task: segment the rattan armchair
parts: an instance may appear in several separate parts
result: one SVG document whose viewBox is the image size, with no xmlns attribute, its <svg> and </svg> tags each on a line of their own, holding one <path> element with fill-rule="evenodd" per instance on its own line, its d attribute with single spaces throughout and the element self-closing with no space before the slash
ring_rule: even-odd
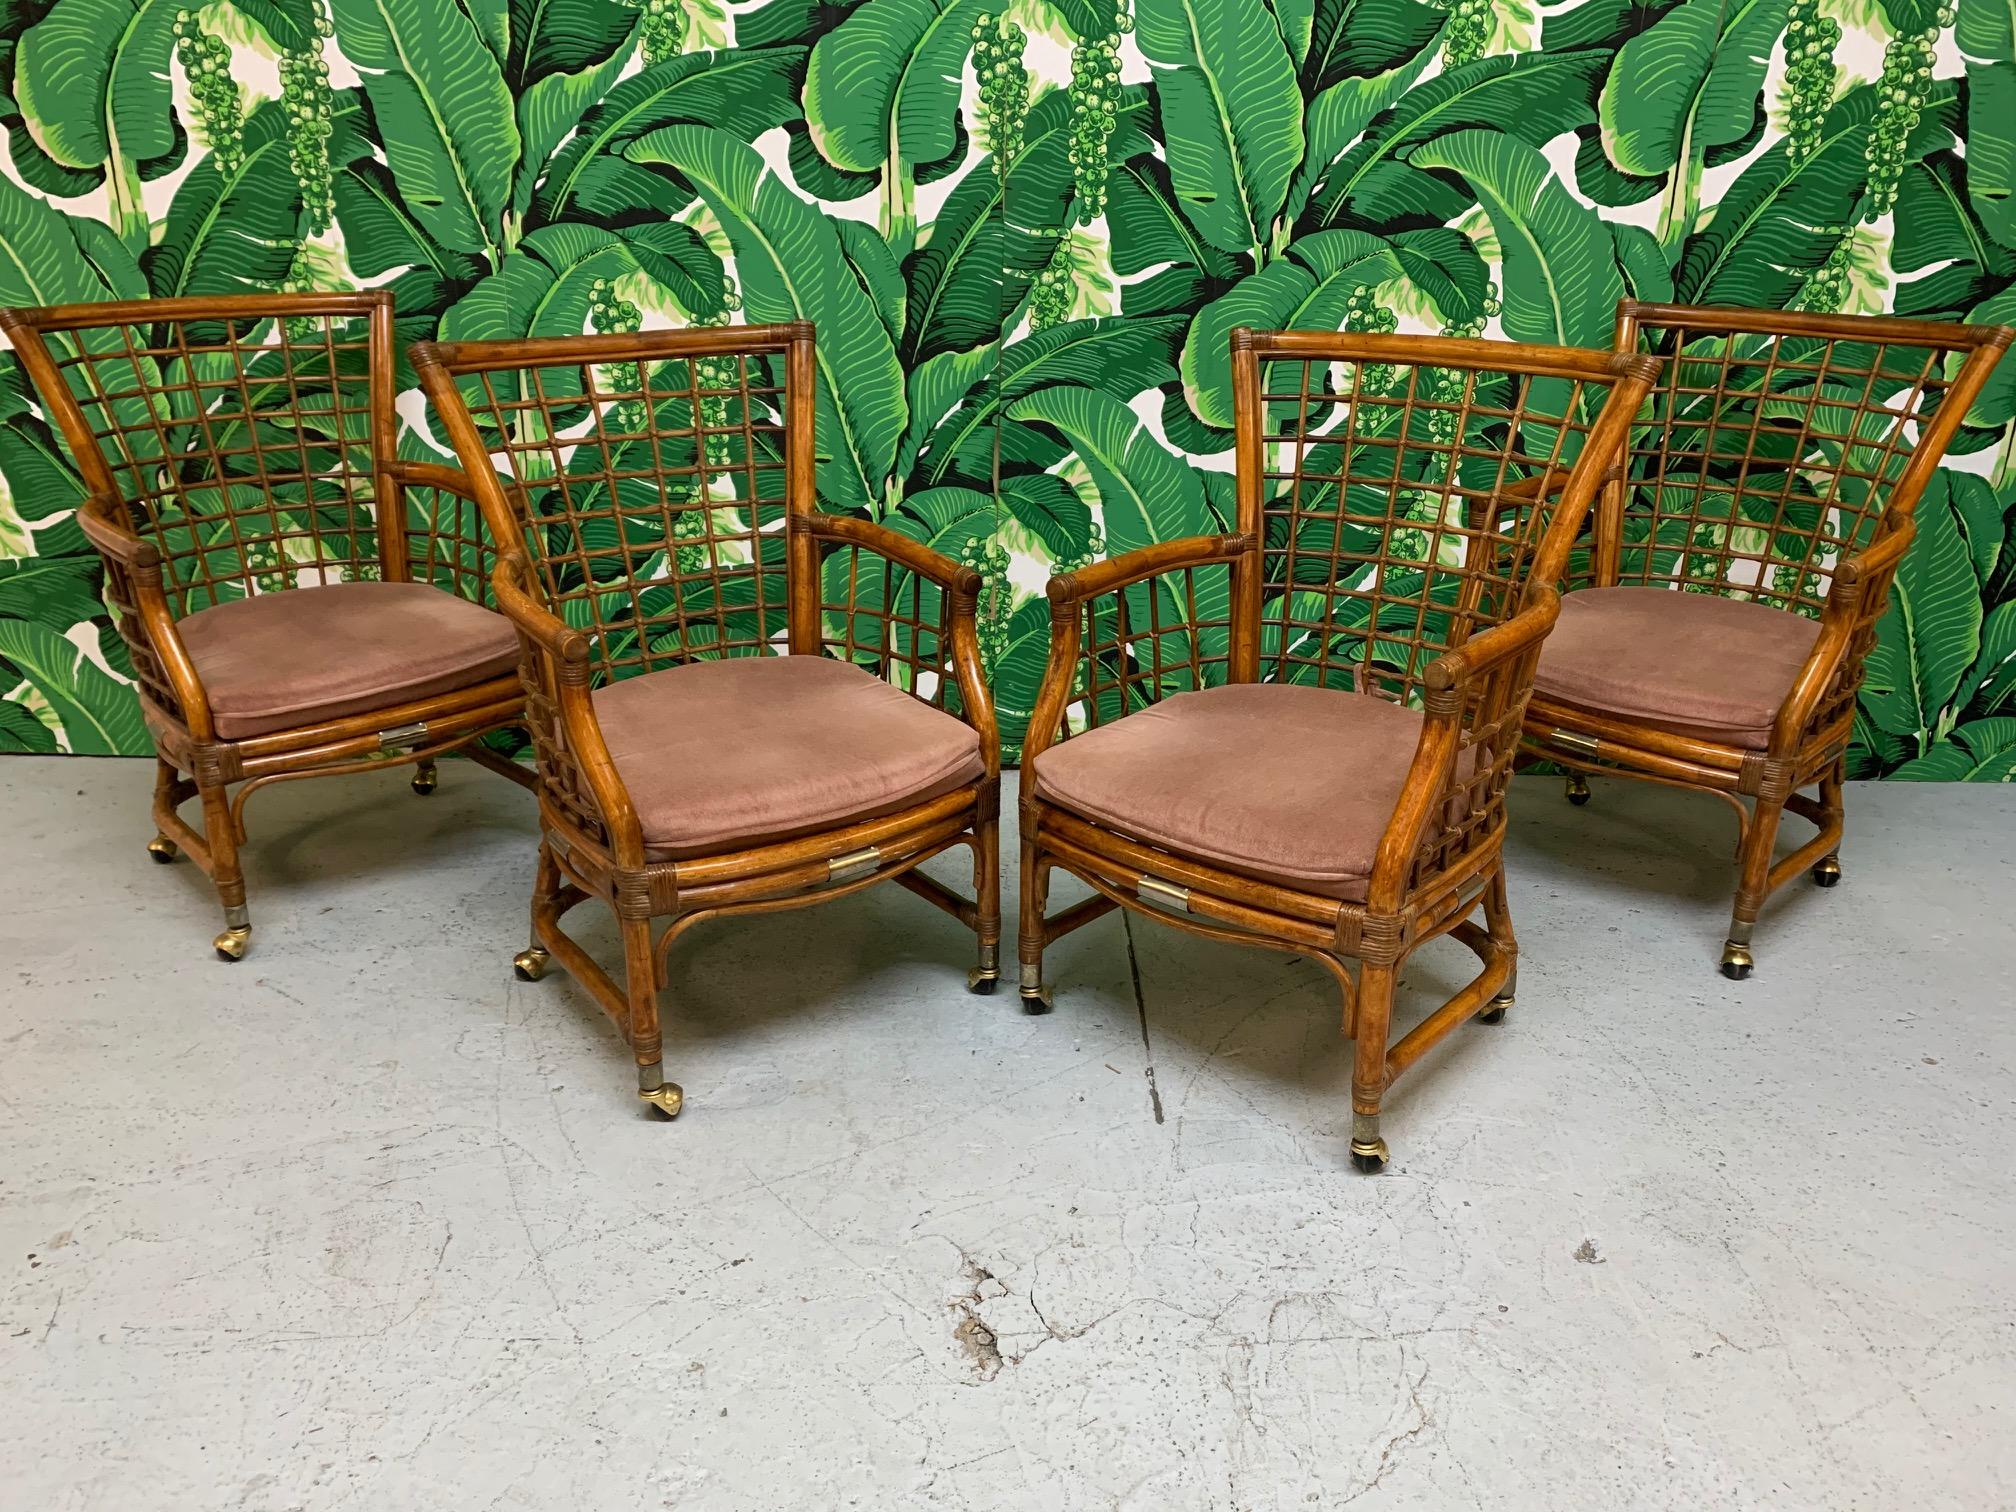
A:
<svg viewBox="0 0 2016 1512">
<path fill-rule="evenodd" d="M 1840 879 L 1844 765 L 1865 665 L 1898 568 L 1914 536 L 1913 510 L 1974 398 L 2012 337 L 2009 329 L 1880 318 L 1624 303 L 1618 312 L 1617 350 L 1648 348 L 1664 360 L 1649 410 L 1631 430 L 1626 461 L 1600 494 L 1586 551 L 1576 552 L 1558 627 L 1542 656 L 1526 724 L 1531 751 L 1570 768 L 1569 800 L 1587 803 L 1589 771 L 1716 793 L 1737 813 L 1737 890 L 1720 970 L 1733 980 L 1752 973 L 1752 933 L 1766 897 L 1803 872 L 1827 888 Z M 1786 810 L 1816 826 L 1816 835 L 1779 858 L 1775 842 Z"/>
<path fill-rule="evenodd" d="M 457 749 L 525 784 L 530 775 L 474 742 L 522 714 L 511 625 L 484 604 L 493 552 L 482 536 L 480 512 L 454 468 L 404 461 L 395 454 L 393 304 L 384 292 L 154 300 L 0 311 L 0 323 L 75 458 L 87 491 L 79 524 L 105 559 L 107 593 L 158 754 L 151 856 L 165 865 L 186 852 L 212 879 L 225 913 L 215 952 L 236 961 L 248 951 L 251 930 L 241 858 L 246 799 L 274 782 L 416 764 L 415 791 L 433 791 L 438 755 Z M 191 797 L 201 800 L 200 829 L 178 812 Z"/>
<path fill-rule="evenodd" d="M 819 513 L 814 506 L 815 348 L 810 324 L 416 347 L 412 357 L 505 553 L 497 577 L 498 599 L 520 631 L 543 828 L 529 946 L 514 961 L 520 979 L 537 980 L 556 958 L 612 1017 L 634 1053 L 640 1095 L 656 1116 L 675 1117 L 684 1093 L 663 1077 L 659 1005 L 671 944 L 703 920 L 811 905 L 891 879 L 959 919 L 979 937 L 971 989 L 990 993 L 999 977 L 998 743 L 976 639 L 978 573 L 881 524 Z M 562 914 L 591 897 L 614 911 L 625 955 L 619 984 L 559 927 Z M 972 850 L 975 897 L 969 901 L 915 868 L 961 844 Z"/>
<path fill-rule="evenodd" d="M 1052 648 L 1024 750 L 1020 959 L 1024 1007 L 1046 1008 L 1045 946 L 1118 905 L 1215 939 L 1287 951 L 1322 963 L 1344 992 L 1344 1034 L 1354 1037 L 1352 1161 L 1365 1171 L 1385 1165 L 1380 1113 L 1388 1087 L 1434 1044 L 1474 1015 L 1497 1021 L 1513 1001 L 1516 951 L 1501 860 L 1507 783 L 1540 645 L 1557 615 L 1555 586 L 1580 519 L 1649 385 L 1653 359 L 1482 341 L 1236 329 L 1231 335 L 1238 476 L 1236 531 L 1154 545 L 1051 580 Z M 1480 957 L 1482 972 L 1395 1044 L 1388 1045 L 1396 974 L 1413 950 L 1447 934 Z M 1049 872 L 1063 867 L 1094 888 L 1094 897 L 1046 918 Z"/>
</svg>

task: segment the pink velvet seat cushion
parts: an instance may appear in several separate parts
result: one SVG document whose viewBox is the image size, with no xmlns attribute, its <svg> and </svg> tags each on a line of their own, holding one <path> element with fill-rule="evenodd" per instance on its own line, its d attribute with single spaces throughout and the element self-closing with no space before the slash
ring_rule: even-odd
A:
<svg viewBox="0 0 2016 1512">
<path fill-rule="evenodd" d="M 1766 748 L 1775 718 L 1818 636 L 1817 622 L 1761 603 L 1642 585 L 1575 590 L 1563 598 L 1559 620 L 1542 647 L 1535 692 L 1552 701 L 1678 734 L 1696 736 L 1752 751 Z"/>
<path fill-rule="evenodd" d="M 725 658 L 681 664 L 604 686 L 593 693 L 594 708 L 610 754 L 636 808 L 650 860 L 681 859 L 778 841 L 896 812 L 981 779 L 986 769 L 977 733 L 964 723 L 848 663 L 818 655 Z"/>
<path fill-rule="evenodd" d="M 510 672 L 519 658 L 516 632 L 503 616 L 427 584 L 356 581 L 290 589 L 229 601 L 186 615 L 176 627 L 208 695 L 218 737 L 235 740 L 392 707 L 461 689 Z"/>
<path fill-rule="evenodd" d="M 1033 763 L 1040 796 L 1061 808 L 1138 841 L 1284 887 L 1362 903 L 1376 852 L 1402 791 L 1423 727 L 1420 713 L 1376 696 L 1290 684 L 1231 685 L 1178 695 L 1046 749 Z"/>
</svg>

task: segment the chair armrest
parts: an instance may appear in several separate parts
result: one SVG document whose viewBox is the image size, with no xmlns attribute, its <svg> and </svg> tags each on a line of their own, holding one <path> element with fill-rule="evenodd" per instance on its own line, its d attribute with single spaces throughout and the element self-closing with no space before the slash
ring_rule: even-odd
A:
<svg viewBox="0 0 2016 1512">
<path fill-rule="evenodd" d="M 483 603 L 495 571 L 497 551 L 483 515 L 481 501 L 469 477 L 458 468 L 438 463 L 394 458 L 383 467 L 393 493 L 386 521 L 397 520 L 396 534 L 389 528 L 380 533 L 388 558 L 386 565 L 388 578 L 396 571 L 409 580 L 417 575 L 471 602 Z M 408 490 L 427 490 L 461 502 L 446 508 L 437 500 L 432 510 L 408 498 Z M 420 515 L 422 528 L 416 529 L 415 514 Z M 397 562 L 390 560 L 396 548 Z"/>
<path fill-rule="evenodd" d="M 1782 756 L 1794 753 L 1818 721 L 1825 719 L 1845 697 L 1851 702 L 1861 679 L 1862 665 L 1873 638 L 1874 623 L 1887 610 L 1890 585 L 1915 536 L 1916 521 L 1907 516 L 1896 528 L 1836 567 L 1829 595 L 1821 610 L 1815 642 L 1774 722 L 1769 751 Z"/>
<path fill-rule="evenodd" d="M 521 584 L 529 574 L 529 562 L 520 552 L 510 551 L 501 556 L 492 581 L 499 608 L 522 635 L 563 664 L 586 666 L 590 655 L 590 644 L 583 633 L 570 627 L 533 598 Z"/>
<path fill-rule="evenodd" d="M 1368 907 L 1398 909 L 1410 887 L 1424 846 L 1439 838 L 1485 835 L 1496 827 L 1502 796 L 1482 805 L 1475 801 L 1476 786 L 1516 752 L 1525 706 L 1532 687 L 1531 668 L 1514 677 L 1507 667 L 1536 650 L 1559 616 L 1559 595 L 1543 587 L 1532 602 L 1513 617 L 1470 638 L 1464 645 L 1438 657 L 1424 670 L 1425 702 L 1423 726 L 1399 801 L 1377 851 L 1367 893 Z M 1458 860 L 1467 859 L 1474 841 L 1458 839 Z"/>
<path fill-rule="evenodd" d="M 877 523 L 847 516 L 810 513 L 791 516 L 789 528 L 792 532 L 826 540 L 853 544 L 887 559 L 949 591 L 963 591 L 977 597 L 983 581 L 980 573 L 925 545 Z"/>
<path fill-rule="evenodd" d="M 162 559 L 156 546 L 102 517 L 103 504 L 93 501 L 77 512 L 77 523 L 89 542 L 103 555 L 114 560 L 130 571 L 145 571 L 159 568 Z"/>
<path fill-rule="evenodd" d="M 984 579 L 980 572 L 882 525 L 854 517 L 812 512 L 790 516 L 788 528 L 793 535 L 876 556 L 935 586 L 943 595 L 942 619 L 935 627 L 925 619 L 921 594 L 912 599 L 910 617 L 902 616 L 899 602 L 863 602 L 855 595 L 859 583 L 851 575 L 846 602 L 826 602 L 822 563 L 814 557 L 807 564 L 812 581 L 793 591 L 813 596 L 803 632 L 793 638 L 794 649 L 822 654 L 831 646 L 847 659 L 864 650 L 879 656 L 887 669 L 909 666 L 914 697 L 918 673 L 929 671 L 943 688 L 948 680 L 959 688 L 959 708 L 953 711 L 943 698 L 924 700 L 949 711 L 978 733 L 990 777 L 998 774 L 999 746 L 997 717 L 979 648 L 977 610 Z M 881 625 L 879 646 L 863 648 L 854 640 L 858 622 L 864 620 Z M 827 634 L 824 621 L 828 611 L 840 616 L 843 629 L 837 642 Z M 927 635 L 936 637 L 935 654 L 926 654 L 919 643 Z M 895 627 L 909 626 L 908 655 Z"/>
<path fill-rule="evenodd" d="M 395 481 L 403 485 L 434 488 L 453 494 L 472 503 L 480 502 L 467 475 L 457 468 L 444 464 L 395 458 L 386 465 L 385 472 Z"/>
<path fill-rule="evenodd" d="M 132 619 L 138 621 L 138 635 L 126 615 L 115 615 L 115 623 L 127 645 L 143 687 L 152 683 L 157 704 L 165 693 L 172 703 L 164 712 L 180 720 L 196 740 L 207 741 L 214 737 L 214 725 L 206 693 L 181 637 L 163 585 L 161 553 L 155 543 L 140 538 L 113 517 L 118 505 L 94 494 L 75 515 L 82 533 L 113 569 L 115 596 L 122 592 L 130 601 Z"/>
<path fill-rule="evenodd" d="M 1152 545 L 1097 562 L 1074 572 L 1051 577 L 1046 591 L 1052 606 L 1071 606 L 1173 570 L 1233 560 L 1252 547 L 1251 537 L 1241 533 L 1190 537 Z"/>
<path fill-rule="evenodd" d="M 1241 533 L 1185 538 L 1144 547 L 1050 579 L 1047 589 L 1052 621 L 1050 651 L 1021 751 L 1024 768 L 1057 740 L 1087 649 L 1084 645 L 1086 621 L 1095 614 L 1090 606 L 1099 598 L 1121 595 L 1129 588 L 1172 573 L 1190 574 L 1199 567 L 1233 563 L 1252 552 L 1253 539 Z M 1191 631 L 1189 667 L 1196 685 L 1202 685 L 1202 658 L 1198 655 L 1194 624 L 1186 613 L 1165 623 L 1154 619 L 1144 629 L 1151 644 L 1151 663 L 1145 675 L 1129 679 L 1123 671 L 1107 688 L 1118 692 L 1124 704 L 1130 692 L 1145 687 L 1152 696 L 1165 668 L 1159 663 L 1163 636 Z M 1101 688 L 1088 678 L 1088 690 L 1096 707 Z M 1129 634 L 1116 617 L 1116 631 L 1132 643 L 1140 633 Z M 1103 647 L 1088 648 L 1094 658 Z"/>
<path fill-rule="evenodd" d="M 1552 589 L 1539 588 L 1535 602 L 1505 621 L 1470 638 L 1463 646 L 1438 656 L 1424 671 L 1423 682 L 1434 691 L 1460 690 L 1478 676 L 1487 673 L 1544 637 L 1553 626 L 1559 614 L 1559 597 Z"/>
<path fill-rule="evenodd" d="M 636 867 L 644 864 L 643 841 L 633 803 L 609 753 L 591 698 L 591 646 L 585 634 L 568 626 L 536 600 L 526 587 L 531 565 L 521 552 L 508 551 L 501 555 L 492 582 L 499 608 L 521 634 L 521 672 L 534 697 L 528 697 L 526 720 L 537 757 L 543 803 L 552 802 L 562 809 L 579 806 L 579 793 L 589 796 L 607 833 L 608 846 L 618 866 Z M 538 706 L 542 699 L 553 707 L 551 724 L 543 717 Z"/>
</svg>

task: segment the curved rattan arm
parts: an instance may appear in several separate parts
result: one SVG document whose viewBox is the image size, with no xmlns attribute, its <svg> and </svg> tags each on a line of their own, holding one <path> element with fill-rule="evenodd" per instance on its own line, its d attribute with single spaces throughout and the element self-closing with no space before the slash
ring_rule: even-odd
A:
<svg viewBox="0 0 2016 1512">
<path fill-rule="evenodd" d="M 1176 569 L 1234 560 L 1252 548 L 1252 538 L 1239 533 L 1189 537 L 1147 546 L 1050 579 L 1045 592 L 1053 606 L 1077 604 Z"/>
<path fill-rule="evenodd" d="M 125 594 L 145 644 L 132 647 L 133 629 L 120 615 L 119 628 L 137 657 L 154 659 L 163 689 L 172 696 L 176 707 L 164 711 L 179 718 L 192 737 L 203 742 L 214 738 L 213 718 L 204 688 L 181 637 L 163 585 L 162 556 L 156 545 L 139 537 L 119 519 L 121 506 L 92 494 L 75 515 L 82 533 L 107 561 L 109 571 L 116 575 L 114 595 Z M 134 670 L 144 673 L 144 661 Z"/>
<path fill-rule="evenodd" d="M 1559 596 L 1543 584 L 1521 611 L 1440 656 L 1424 670 L 1425 707 L 1422 731 L 1398 802 L 1377 850 L 1366 896 L 1369 909 L 1395 911 L 1401 906 L 1421 850 L 1441 818 L 1446 820 L 1462 789 L 1478 779 L 1478 771 L 1460 772 L 1459 761 L 1467 743 L 1474 751 L 1493 741 L 1487 759 L 1509 761 L 1516 744 L 1538 647 L 1559 616 Z M 1489 684 L 1523 658 L 1530 660 L 1515 686 Z"/>
<path fill-rule="evenodd" d="M 399 554 L 396 571 L 409 579 L 417 568 L 423 568 L 428 582 L 440 585 L 436 573 L 444 571 L 456 595 L 471 602 L 484 603 L 484 591 L 495 571 L 496 546 L 489 540 L 482 513 L 482 502 L 473 482 L 460 468 L 440 463 L 392 458 L 382 468 L 393 494 L 381 507 L 400 522 L 396 535 L 386 532 L 387 543 L 396 542 Z M 470 520 L 455 519 L 456 529 L 445 529 L 437 511 L 429 529 L 415 536 L 408 515 L 407 489 L 431 489 L 469 504 Z M 476 539 L 466 538 L 458 528 L 466 523 L 473 526 Z M 388 550 L 385 568 L 388 579 L 396 570 Z M 453 549 L 444 561 L 440 548 L 445 543 Z M 464 552 L 474 555 L 474 561 L 463 560 Z"/>
<path fill-rule="evenodd" d="M 1181 538 L 1151 545 L 1051 578 L 1046 590 L 1051 606 L 1051 644 L 1048 658 L 1022 748 L 1022 760 L 1025 767 L 1055 742 L 1076 685 L 1083 646 L 1083 607 L 1092 600 L 1174 572 L 1187 572 L 1202 566 L 1233 563 L 1252 553 L 1253 538 L 1241 533 Z M 1180 620 L 1158 627 L 1162 631 L 1179 631 L 1189 627 Z"/>
<path fill-rule="evenodd" d="M 1907 514 L 1872 544 L 1836 566 L 1832 584 L 1820 614 L 1817 638 L 1776 717 L 1768 749 L 1773 756 L 1792 756 L 1819 725 L 1841 716 L 1843 699 L 1852 704 L 1874 636 L 1874 625 L 1888 607 L 1889 587 L 1916 534 L 1916 520 Z"/>
<path fill-rule="evenodd" d="M 634 805 L 610 755 L 593 706 L 590 686 L 593 668 L 590 640 L 555 616 L 529 592 L 530 564 L 520 551 L 501 553 L 492 581 L 498 607 L 519 631 L 528 697 L 528 718 L 543 783 L 563 792 L 584 792 L 595 802 L 616 864 L 633 868 L 644 865 L 643 840 Z M 550 701 L 550 713 L 543 719 L 537 704 Z"/>
<path fill-rule="evenodd" d="M 999 773 L 999 741 L 997 715 L 980 652 L 977 619 L 979 595 L 985 580 L 979 572 L 883 525 L 853 517 L 810 512 L 791 516 L 787 528 L 792 534 L 867 552 L 940 588 L 946 602 L 937 656 L 927 663 L 918 649 L 924 630 L 913 625 L 910 658 L 891 657 L 916 671 L 932 670 L 942 682 L 948 671 L 960 691 L 960 708 L 950 711 L 978 733 L 990 777 Z M 900 639 L 891 632 L 900 619 L 898 603 L 862 603 L 852 597 L 844 604 L 825 604 L 816 583 L 805 585 L 819 609 L 837 612 L 846 630 L 837 648 L 848 659 L 856 648 L 852 637 L 858 620 L 880 621 L 883 626 L 881 650 L 886 657 L 897 651 Z M 823 649 L 833 642 L 820 629 L 807 638 Z"/>
</svg>

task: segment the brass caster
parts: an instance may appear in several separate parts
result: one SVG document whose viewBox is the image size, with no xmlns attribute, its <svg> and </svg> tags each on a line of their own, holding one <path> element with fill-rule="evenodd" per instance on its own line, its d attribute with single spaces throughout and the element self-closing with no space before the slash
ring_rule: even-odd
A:
<svg viewBox="0 0 2016 1512">
<path fill-rule="evenodd" d="M 1839 884 L 1842 876 L 1842 869 L 1838 856 L 1829 855 L 1816 863 L 1810 874 L 1815 885 L 1824 888 L 1831 888 Z"/>
<path fill-rule="evenodd" d="M 1748 946 L 1731 941 L 1725 944 L 1720 967 L 1722 975 L 1731 980 L 1741 981 L 1750 977 L 1754 968 L 1754 960 Z"/>
<path fill-rule="evenodd" d="M 1578 773 L 1574 773 L 1567 776 L 1565 788 L 1567 800 L 1573 806 L 1583 806 L 1589 803 L 1591 798 L 1591 791 L 1586 777 Z"/>
<path fill-rule="evenodd" d="M 241 961 L 248 951 L 251 932 L 250 925 L 227 928 L 215 937 L 213 945 L 219 959 L 229 962 Z"/>
<path fill-rule="evenodd" d="M 1514 999 L 1510 994 L 1492 998 L 1477 1018 L 1480 1023 L 1493 1025 L 1502 1023 L 1508 1010 L 1514 1006 Z"/>
<path fill-rule="evenodd" d="M 157 864 L 165 865 L 171 864 L 178 858 L 179 850 L 175 843 L 163 836 L 158 835 L 148 843 L 146 849 L 152 860 Z"/>
<path fill-rule="evenodd" d="M 411 788 L 416 795 L 425 796 L 431 795 L 436 789 L 438 781 L 438 772 L 431 761 L 419 765 L 411 781 Z"/>
<path fill-rule="evenodd" d="M 1053 1011 L 1054 1006 L 1051 989 L 1047 988 L 1032 990 L 1024 987 L 1021 992 L 1021 1005 L 1023 1013 L 1030 1016 L 1038 1016 L 1048 1014 Z"/>
<path fill-rule="evenodd" d="M 995 995 L 999 980 L 999 970 L 970 969 L 967 978 L 967 989 L 975 995 Z"/>
<path fill-rule="evenodd" d="M 649 1107 L 651 1117 L 670 1122 L 678 1116 L 683 1106 L 683 1091 L 677 1084 L 666 1082 L 651 1090 L 640 1090 L 638 1096 Z"/>
<path fill-rule="evenodd" d="M 1351 1144 L 1351 1159 L 1354 1166 L 1360 1173 L 1377 1174 L 1383 1171 L 1389 1160 L 1388 1148 L 1382 1137 L 1369 1140 L 1354 1139 Z"/>
<path fill-rule="evenodd" d="M 542 979 L 550 964 L 550 953 L 542 947 L 531 947 L 515 955 L 513 959 L 514 974 L 519 981 L 536 982 Z"/>
</svg>

